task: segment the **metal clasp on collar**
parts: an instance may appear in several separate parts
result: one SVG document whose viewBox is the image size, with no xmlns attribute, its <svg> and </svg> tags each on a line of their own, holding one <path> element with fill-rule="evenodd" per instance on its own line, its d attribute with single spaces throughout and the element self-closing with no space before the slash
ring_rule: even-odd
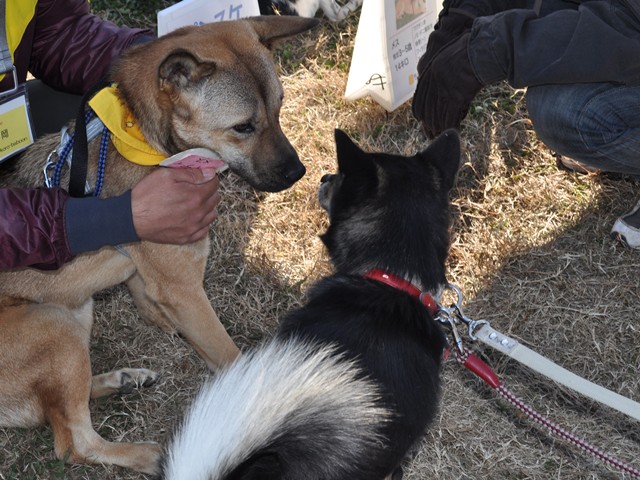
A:
<svg viewBox="0 0 640 480">
<path fill-rule="evenodd" d="M 457 324 L 462 323 L 466 324 L 467 328 L 467 333 L 470 339 L 474 341 L 478 339 L 475 333 L 480 326 L 490 324 L 485 320 L 474 320 L 466 316 L 462 309 L 463 296 L 461 290 L 450 282 L 446 287 L 455 292 L 457 296 L 455 303 L 447 307 L 438 304 L 438 312 L 435 319 L 443 324 L 448 325 L 451 330 L 456 346 L 461 354 L 465 350 L 460 336 L 457 329 Z"/>
<path fill-rule="evenodd" d="M 43 169 L 44 182 L 45 188 L 53 188 L 53 181 L 51 177 L 53 168 L 55 168 L 56 162 L 52 160 L 52 157 L 57 154 L 57 150 L 52 150 L 47 157 L 45 165 Z"/>
<path fill-rule="evenodd" d="M 0 97 L 2 97 L 10 95 L 14 93 L 18 90 L 19 85 L 18 80 L 16 67 L 14 66 L 13 65 L 12 71 L 13 83 L 13 87 L 0 93 Z M 9 72 L 4 72 L 5 74 Z"/>
</svg>

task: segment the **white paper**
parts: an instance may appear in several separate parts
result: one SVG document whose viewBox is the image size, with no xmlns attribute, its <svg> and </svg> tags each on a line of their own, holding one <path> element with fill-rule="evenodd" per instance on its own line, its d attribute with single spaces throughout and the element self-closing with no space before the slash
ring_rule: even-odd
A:
<svg viewBox="0 0 640 480">
<path fill-rule="evenodd" d="M 191 25 L 201 25 L 218 21 L 233 20 L 246 17 L 260 15 L 259 7 L 257 0 L 182 0 L 182 1 L 163 10 L 159 11 L 157 16 L 158 36 L 161 36 L 181 27 Z"/>
<path fill-rule="evenodd" d="M 369 95 L 387 111 L 392 111 L 413 96 L 417 82 L 417 62 L 426 50 L 427 40 L 437 19 L 437 15 L 442 4 L 441 0 L 365 0 L 362 8 L 345 95 L 346 100 L 355 100 Z"/>
</svg>

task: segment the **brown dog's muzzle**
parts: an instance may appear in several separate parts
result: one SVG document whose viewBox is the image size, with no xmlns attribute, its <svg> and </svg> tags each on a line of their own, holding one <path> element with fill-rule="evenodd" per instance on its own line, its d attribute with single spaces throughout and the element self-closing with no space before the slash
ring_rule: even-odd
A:
<svg viewBox="0 0 640 480">
<path fill-rule="evenodd" d="M 290 185 L 292 185 L 303 177 L 306 173 L 306 169 L 304 165 L 298 160 L 294 164 L 293 162 L 288 170 L 284 173 L 284 177 L 286 181 L 288 181 Z"/>
<path fill-rule="evenodd" d="M 275 162 L 271 163 L 271 168 L 267 167 L 268 171 L 257 172 L 256 181 L 253 185 L 258 190 L 269 192 L 278 192 L 289 188 L 304 176 L 306 172 L 306 168 L 302 163 L 293 147 L 289 144 L 288 148 L 284 148 L 278 151 Z"/>
</svg>

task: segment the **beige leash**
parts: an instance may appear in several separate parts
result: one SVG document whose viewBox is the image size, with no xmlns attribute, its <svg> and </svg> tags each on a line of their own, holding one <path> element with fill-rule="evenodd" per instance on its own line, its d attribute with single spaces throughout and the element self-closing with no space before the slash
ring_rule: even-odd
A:
<svg viewBox="0 0 640 480">
<path fill-rule="evenodd" d="M 608 406 L 639 421 L 640 421 L 640 404 L 630 399 L 585 379 L 560 366 L 513 339 L 494 329 L 488 324 L 482 324 L 474 334 L 479 341 L 495 349 L 558 383 L 566 386 L 581 394 Z"/>
<path fill-rule="evenodd" d="M 451 326 L 458 347 L 461 351 L 462 344 L 455 327 L 461 322 L 467 325 L 469 337 L 473 340 L 478 340 L 543 375 L 581 394 L 608 406 L 635 419 L 640 421 L 640 403 L 639 403 L 585 379 L 573 373 L 495 329 L 485 320 L 476 321 L 466 317 L 462 311 L 462 294 L 459 288 L 449 283 L 449 288 L 455 292 L 458 296 L 456 304 L 446 307 L 440 307 L 440 315 L 445 319 L 440 321 Z"/>
</svg>

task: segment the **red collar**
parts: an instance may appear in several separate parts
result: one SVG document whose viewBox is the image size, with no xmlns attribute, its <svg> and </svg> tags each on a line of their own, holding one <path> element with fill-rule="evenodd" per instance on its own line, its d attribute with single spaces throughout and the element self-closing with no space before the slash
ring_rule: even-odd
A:
<svg viewBox="0 0 640 480">
<path fill-rule="evenodd" d="M 378 269 L 374 269 L 365 273 L 363 277 L 377 281 L 403 291 L 414 297 L 418 298 L 427 309 L 432 316 L 435 316 L 439 309 L 438 305 L 431 295 L 426 292 L 423 292 L 409 281 L 394 275 L 390 274 Z"/>
</svg>

